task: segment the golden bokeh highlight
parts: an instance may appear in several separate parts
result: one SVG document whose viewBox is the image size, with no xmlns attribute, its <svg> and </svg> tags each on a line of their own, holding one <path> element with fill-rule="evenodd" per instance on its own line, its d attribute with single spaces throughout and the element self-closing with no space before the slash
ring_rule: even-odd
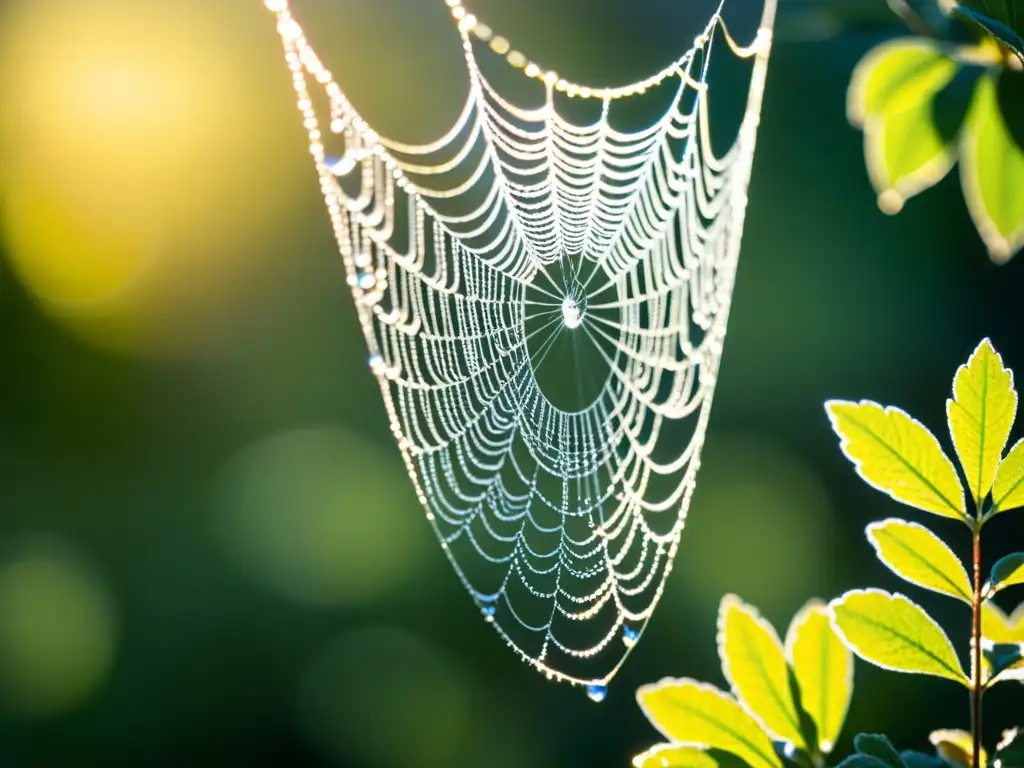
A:
<svg viewBox="0 0 1024 768">
<path fill-rule="evenodd" d="M 309 180 L 298 172 L 289 174 L 279 158 L 288 90 L 274 91 L 260 75 L 259 55 L 236 30 L 247 18 L 243 8 L 218 3 L 114 0 L 83 3 L 66 0 L 20 0 L 6 13 L 0 39 L 0 234 L 14 271 L 44 308 L 86 337 L 104 345 L 144 352 L 195 341 L 182 336 L 203 324 L 175 322 L 182 316 L 196 317 L 230 298 L 256 267 L 253 250 L 291 212 L 297 184 Z M 262 22 L 261 7 L 252 14 Z"/>
</svg>

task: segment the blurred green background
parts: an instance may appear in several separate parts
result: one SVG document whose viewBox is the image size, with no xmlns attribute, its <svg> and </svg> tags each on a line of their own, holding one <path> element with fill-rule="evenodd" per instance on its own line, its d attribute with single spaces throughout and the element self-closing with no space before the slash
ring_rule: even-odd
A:
<svg viewBox="0 0 1024 768">
<path fill-rule="evenodd" d="M 876 42 L 906 32 L 881 0 L 782 0 L 752 186 L 738 282 L 708 446 L 675 572 L 642 643 L 599 706 L 574 689 L 549 683 L 513 658 L 463 592 L 424 521 L 388 430 L 308 155 L 272 18 L 256 0 L 0 0 L 0 766 L 484 766 L 498 768 L 621 766 L 657 738 L 632 699 L 636 686 L 672 674 L 723 684 L 714 647 L 717 600 L 731 590 L 758 606 L 782 630 L 803 602 L 861 585 L 902 588 L 875 560 L 861 530 L 866 523 L 905 511 L 858 480 L 836 445 L 821 404 L 830 396 L 898 404 L 942 434 L 945 401 L 955 369 L 985 335 L 1024 378 L 1024 256 L 1002 268 L 991 265 L 967 215 L 955 173 L 892 219 L 879 213 L 863 165 L 861 135 L 845 121 L 845 85 L 858 58 Z M 302 0 L 294 8 L 350 97 L 383 132 L 403 140 L 426 140 L 451 122 L 466 91 L 456 34 L 441 0 Z M 637 78 L 685 49 L 717 2 L 674 0 L 477 0 L 471 7 L 535 58 L 578 80 L 615 83 Z M 857 664 L 857 693 L 840 752 L 857 730 L 888 731 L 899 746 L 924 749 L 930 728 L 968 726 L 967 695 L 945 681 L 894 675 Z M 1024 711 L 1019 685 L 987 697 L 989 744 Z M 992 560 L 1020 545 L 1024 527 L 1020 514 L 1000 516 L 987 530 Z M 961 648 L 968 633 L 967 612 L 926 594 L 921 602 L 947 623 Z M 966 551 L 967 533 L 938 522 L 939 530 Z M 758 0 L 730 0 L 739 11 L 757 16 Z"/>
</svg>

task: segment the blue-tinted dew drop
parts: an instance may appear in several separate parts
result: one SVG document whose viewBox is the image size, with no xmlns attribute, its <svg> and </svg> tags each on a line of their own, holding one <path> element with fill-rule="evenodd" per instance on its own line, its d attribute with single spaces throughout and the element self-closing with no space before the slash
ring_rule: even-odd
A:
<svg viewBox="0 0 1024 768">
<path fill-rule="evenodd" d="M 480 608 L 487 622 L 493 622 L 496 610 L 494 604 L 485 604 Z"/>
<path fill-rule="evenodd" d="M 633 629 L 627 625 L 623 625 L 623 632 L 622 641 L 626 648 L 631 648 L 635 645 L 639 638 L 640 634 L 638 630 Z"/>
<path fill-rule="evenodd" d="M 599 684 L 591 684 L 587 686 L 587 696 L 593 701 L 599 703 L 605 699 L 607 695 L 607 690 L 606 686 Z"/>
</svg>

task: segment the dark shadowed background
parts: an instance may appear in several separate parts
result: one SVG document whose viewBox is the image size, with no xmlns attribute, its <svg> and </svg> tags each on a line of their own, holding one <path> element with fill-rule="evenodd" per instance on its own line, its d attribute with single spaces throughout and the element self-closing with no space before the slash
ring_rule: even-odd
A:
<svg viewBox="0 0 1024 768">
<path fill-rule="evenodd" d="M 922 519 L 861 483 L 840 453 L 821 405 L 828 397 L 865 398 L 902 406 L 946 439 L 944 405 L 955 370 L 985 335 L 1024 379 L 1024 255 L 1003 268 L 991 265 L 965 210 L 955 173 L 892 219 L 879 212 L 863 166 L 861 136 L 845 120 L 845 90 L 853 65 L 874 43 L 905 31 L 880 1 L 781 0 L 738 280 L 709 440 L 675 571 L 644 639 L 599 706 L 577 689 L 548 683 L 508 653 L 458 584 L 422 516 L 390 435 L 328 225 L 271 15 L 255 0 L 0 0 L 0 766 L 486 766 L 490 768 L 619 767 L 657 738 L 632 699 L 636 686 L 672 674 L 723 683 L 714 645 L 716 604 L 724 592 L 738 592 L 781 628 L 809 597 L 829 598 L 857 585 L 903 588 L 876 560 L 862 533 L 865 523 L 893 515 Z M 456 35 L 442 0 L 296 0 L 295 12 L 354 103 L 387 135 L 412 142 L 436 136 L 456 116 L 466 87 Z M 576 80 L 615 84 L 639 78 L 685 50 L 716 4 L 707 0 L 475 0 L 470 7 L 535 59 Z M 857 664 L 857 693 L 840 752 L 857 730 L 888 731 L 900 746 L 924 749 L 930 728 L 968 726 L 967 695 L 946 681 L 895 675 Z M 1019 685 L 989 696 L 988 743 L 1024 709 Z M 1008 513 L 986 529 L 992 559 L 1020 545 L 1024 517 Z M 920 602 L 946 621 L 961 649 L 968 631 L 967 610 L 926 594 Z M 730 0 L 737 30 L 751 29 L 760 0 Z M 937 519 L 926 521 L 966 552 L 967 530 Z"/>
</svg>

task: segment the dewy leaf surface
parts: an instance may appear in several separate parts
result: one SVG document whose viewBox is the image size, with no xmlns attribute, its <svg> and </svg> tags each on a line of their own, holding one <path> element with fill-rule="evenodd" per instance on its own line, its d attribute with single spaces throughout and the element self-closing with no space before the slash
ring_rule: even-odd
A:
<svg viewBox="0 0 1024 768">
<path fill-rule="evenodd" d="M 833 629 L 827 606 L 817 601 L 810 601 L 794 618 L 787 632 L 786 643 L 786 656 L 797 680 L 803 708 L 814 722 L 818 733 L 818 747 L 825 755 L 831 752 L 843 726 L 853 690 L 853 656 Z"/>
<path fill-rule="evenodd" d="M 992 498 L 995 511 L 1003 511 L 1024 506 L 1024 439 L 1017 442 L 1006 457 L 1001 462 L 998 469 L 993 487 Z"/>
<path fill-rule="evenodd" d="M 894 518 L 869 525 L 867 529 L 867 536 L 881 561 L 895 573 L 913 584 L 971 603 L 973 594 L 967 572 L 961 562 L 945 543 L 927 528 L 915 523 Z"/>
<path fill-rule="evenodd" d="M 799 727 L 799 717 L 789 684 L 789 672 L 782 645 L 773 627 L 759 615 L 757 611 L 731 594 L 721 600 L 718 622 L 718 648 L 724 674 L 729 682 L 736 697 L 776 740 L 786 741 L 802 748 L 806 746 Z"/>
<path fill-rule="evenodd" d="M 1024 148 L 1017 144 L 1006 124 L 997 101 L 996 78 L 990 74 L 979 79 L 967 123 L 961 137 L 961 181 L 968 209 L 993 261 L 1006 262 L 1024 246 L 1024 194 L 1019 193 L 1024 187 Z"/>
<path fill-rule="evenodd" d="M 896 500 L 935 514 L 967 521 L 963 491 L 953 465 L 944 453 L 937 440 L 925 427 L 898 408 L 885 408 L 873 402 L 829 401 L 826 406 L 834 431 L 842 438 L 841 447 L 864 480 Z"/>
<path fill-rule="evenodd" d="M 958 369 L 953 382 L 953 399 L 947 400 L 947 414 L 951 435 L 972 495 L 979 506 L 991 489 L 1016 414 L 1017 394 L 1014 388 L 1012 372 L 1005 368 L 1001 358 L 988 339 L 984 339 L 975 350 L 967 363 Z"/>
<path fill-rule="evenodd" d="M 857 590 L 849 592 L 830 603 L 833 622 L 843 639 L 858 656 L 875 665 L 896 671 L 931 675 L 950 679 L 967 685 L 968 681 L 953 647 L 945 633 L 923 609 L 902 595 L 890 594 L 880 590 Z"/>
<path fill-rule="evenodd" d="M 769 738 L 758 723 L 729 695 L 709 685 L 685 679 L 667 679 L 658 683 L 644 686 L 637 690 L 637 701 L 648 718 L 668 739 L 678 743 L 700 744 L 710 748 L 729 752 L 743 760 L 752 768 L 782 768 L 782 763 Z"/>
</svg>

